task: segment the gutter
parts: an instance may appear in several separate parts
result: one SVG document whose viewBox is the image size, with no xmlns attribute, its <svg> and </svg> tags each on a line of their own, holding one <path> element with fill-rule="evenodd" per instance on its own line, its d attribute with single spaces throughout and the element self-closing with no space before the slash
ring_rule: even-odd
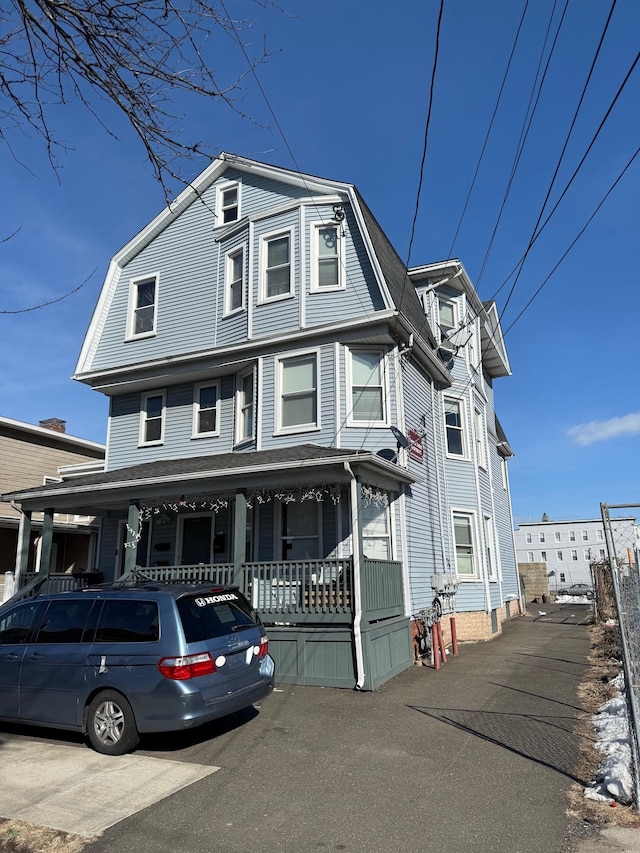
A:
<svg viewBox="0 0 640 853">
<path fill-rule="evenodd" d="M 344 461 L 344 468 L 350 479 L 350 491 L 352 510 L 352 552 L 354 579 L 354 600 L 355 608 L 353 628 L 356 663 L 356 690 L 362 690 L 365 682 L 364 660 L 361 629 L 362 613 L 362 600 L 360 579 L 361 573 L 360 539 L 359 533 L 360 525 L 358 509 L 359 505 L 358 496 L 358 482 L 348 461 Z"/>
</svg>

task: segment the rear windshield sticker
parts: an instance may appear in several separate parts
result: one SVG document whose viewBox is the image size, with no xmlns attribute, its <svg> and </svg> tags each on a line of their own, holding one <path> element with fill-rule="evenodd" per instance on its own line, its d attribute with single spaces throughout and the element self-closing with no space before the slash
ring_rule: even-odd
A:
<svg viewBox="0 0 640 853">
<path fill-rule="evenodd" d="M 204 607 L 210 604 L 217 604 L 222 602 L 239 600 L 237 595 L 230 593 L 222 594 L 203 597 L 198 597 L 194 599 L 195 603 L 198 607 Z"/>
</svg>

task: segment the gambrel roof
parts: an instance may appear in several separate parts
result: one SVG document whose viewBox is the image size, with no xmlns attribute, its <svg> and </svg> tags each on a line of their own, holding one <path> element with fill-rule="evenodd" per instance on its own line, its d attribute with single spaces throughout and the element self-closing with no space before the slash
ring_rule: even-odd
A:
<svg viewBox="0 0 640 853">
<path fill-rule="evenodd" d="M 371 318 L 372 322 L 386 319 L 401 341 L 407 343 L 411 340 L 426 369 L 435 379 L 448 385 L 452 381 L 448 371 L 435 354 L 436 343 L 419 300 L 403 263 L 356 188 L 351 184 L 320 178 L 226 153 L 222 153 L 171 203 L 113 257 L 78 360 L 74 377 L 106 392 L 109 385 L 108 377 L 122 376 L 128 371 L 125 367 L 95 369 L 92 360 L 95 341 L 101 332 L 112 283 L 122 269 L 190 207 L 202 199 L 205 192 L 230 169 L 304 189 L 307 198 L 327 196 L 342 198 L 351 206 L 373 269 L 384 307 Z M 136 372 L 154 368 L 157 364 L 151 361 L 147 364 L 135 364 Z M 185 358 L 191 358 L 195 354 L 185 354 Z M 207 355 L 199 351 L 198 357 Z"/>
</svg>

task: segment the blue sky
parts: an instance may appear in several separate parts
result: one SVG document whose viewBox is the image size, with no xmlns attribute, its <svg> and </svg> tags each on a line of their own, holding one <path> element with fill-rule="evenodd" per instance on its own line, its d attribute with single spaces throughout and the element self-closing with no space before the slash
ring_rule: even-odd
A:
<svg viewBox="0 0 640 853">
<path fill-rule="evenodd" d="M 552 272 L 634 154 L 640 137 L 640 71 L 636 66 L 566 194 L 528 254 L 502 319 L 513 375 L 495 382 L 497 412 L 516 455 L 510 467 L 514 515 L 517 520 L 599 517 L 599 503 L 639 503 L 640 431 L 638 302 L 640 157 L 636 158 L 560 266 Z M 400 3 L 282 0 L 284 12 L 228 0 L 230 14 L 256 20 L 242 35 L 251 57 L 260 54 L 265 34 L 273 56 L 256 71 L 268 105 L 251 75 L 245 77 L 238 107 L 255 120 L 244 119 L 221 104 L 186 101 L 174 105 L 185 117 L 174 125 L 183 138 L 205 140 L 213 152 L 226 151 L 356 185 L 405 261 L 418 195 L 439 5 L 438 1 Z M 551 13 L 553 34 L 565 2 L 531 1 L 464 218 L 459 222 L 480 156 L 524 6 L 524 0 L 445 0 L 411 266 L 460 257 L 483 299 L 495 298 L 502 313 L 514 278 L 504 281 L 525 253 L 559 159 L 611 5 L 603 0 L 570 0 L 506 202 L 505 197 Z M 101 116 L 117 141 L 74 102 L 51 113 L 59 137 L 73 149 L 60 158 L 59 180 L 36 139 L 13 136 L 13 154 L 0 143 L 4 199 L 0 240 L 19 229 L 0 249 L 0 303 L 1 415 L 31 423 L 50 417 L 66 419 L 68 433 L 98 441 L 106 439 L 107 399 L 70 379 L 111 256 L 161 210 L 165 199 L 131 130 L 110 105 L 101 105 Z M 637 55 L 640 2 L 619 0 L 545 210 L 549 213 L 582 159 Z M 229 83 L 246 70 L 245 56 L 233 39 L 217 33 L 210 42 L 211 63 Z M 40 310 L 12 313 L 54 299 L 87 281 L 72 297 Z M 194 178 L 208 161 L 195 158 L 183 171 Z M 535 301 L 526 304 L 551 273 Z"/>
</svg>

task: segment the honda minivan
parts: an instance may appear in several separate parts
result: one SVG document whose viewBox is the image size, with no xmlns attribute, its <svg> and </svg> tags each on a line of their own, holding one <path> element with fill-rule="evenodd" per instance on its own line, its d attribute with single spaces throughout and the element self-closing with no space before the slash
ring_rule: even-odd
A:
<svg viewBox="0 0 640 853">
<path fill-rule="evenodd" d="M 137 746 L 141 734 L 190 728 L 243 709 L 267 696 L 274 689 L 274 661 L 268 653 L 268 639 L 259 620 L 238 588 L 179 583 L 140 582 L 132 585 L 109 585 L 35 597 L 4 606 L 0 611 L 0 718 L 4 720 L 82 731 L 95 751 L 111 755 L 125 754 Z"/>
</svg>

